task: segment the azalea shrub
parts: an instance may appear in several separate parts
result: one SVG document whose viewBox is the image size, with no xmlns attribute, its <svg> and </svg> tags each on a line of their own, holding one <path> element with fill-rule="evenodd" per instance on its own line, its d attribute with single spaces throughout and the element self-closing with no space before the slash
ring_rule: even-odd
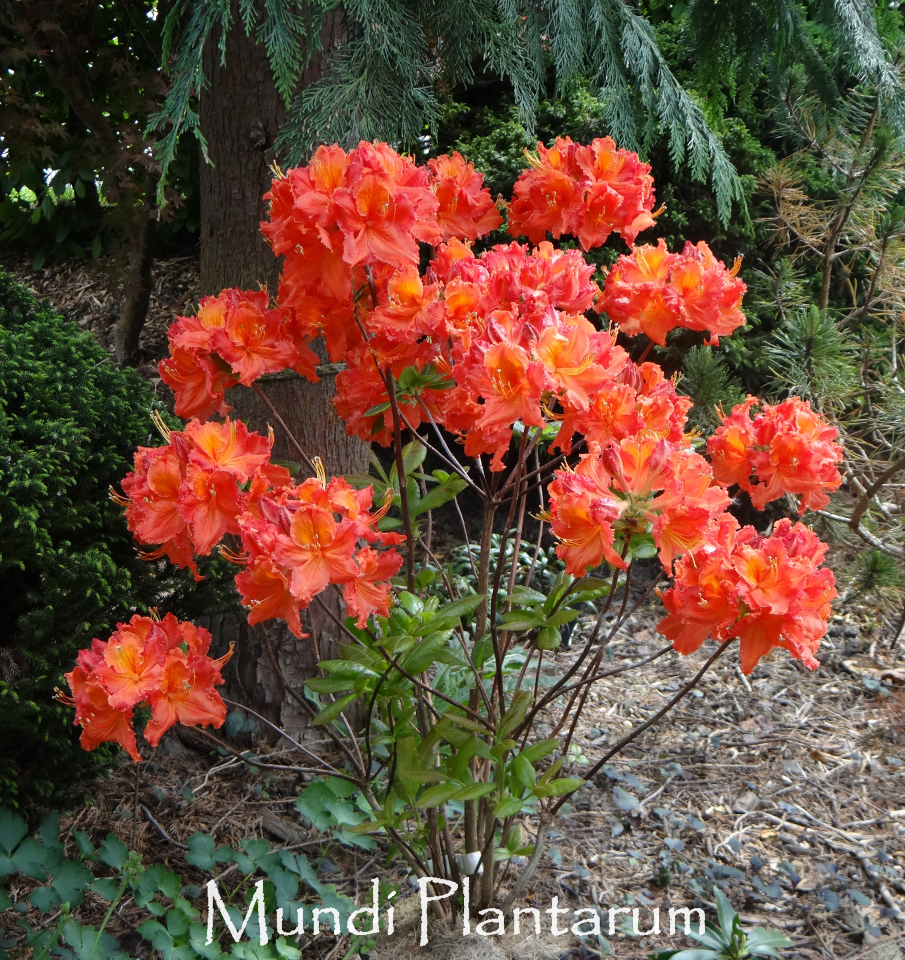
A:
<svg viewBox="0 0 905 960">
<path fill-rule="evenodd" d="M 691 655 L 709 639 L 716 642 L 695 676 L 667 705 L 672 707 L 737 640 L 744 672 L 777 647 L 813 669 L 835 592 L 833 574 L 821 566 L 827 547 L 797 518 L 743 527 L 730 510 L 738 490 L 758 508 L 785 497 L 791 512 L 819 508 L 841 481 L 835 432 L 808 403 L 793 399 L 772 407 L 751 396 L 726 414 L 710 439 L 687 429 L 690 402 L 647 354 L 676 327 L 699 332 L 713 345 L 743 324 L 744 282 L 701 242 L 671 253 L 664 244 L 631 246 L 600 284 L 580 249 L 560 249 L 549 240 L 572 235 L 585 252 L 617 233 L 629 244 L 654 224 L 654 185 L 647 165 L 606 137 L 586 146 L 565 138 L 531 155 L 510 204 L 494 202 L 480 175 L 457 152 L 419 166 L 384 144 L 320 148 L 307 166 L 276 175 L 263 234 L 285 264 L 277 292 L 226 290 L 171 326 L 161 377 L 172 388 L 184 428 L 166 431 L 164 446 L 139 449 L 117 499 L 144 553 L 196 571 L 196 558 L 218 551 L 237 566 L 236 586 L 253 625 L 281 621 L 304 639 L 308 607 L 324 605 L 324 591 L 339 590 L 346 609 L 341 652 L 297 693 L 343 757 L 335 766 L 295 743 L 324 775 L 351 782 L 371 815 L 346 833 L 384 833 L 416 875 L 471 881 L 470 896 L 485 908 L 499 895 L 504 860 L 529 858 L 509 902 L 540 859 L 547 825 L 565 801 L 650 723 L 629 733 L 579 778 L 572 773 L 572 739 L 593 683 L 672 653 Z M 115 740 L 138 760 L 132 711 L 143 702 L 151 708 L 144 738 L 153 746 L 172 723 L 221 725 L 226 713 L 217 693 L 220 662 L 208 659 L 205 632 L 168 617 L 135 619 L 82 655 L 68 679 L 85 748 Z M 335 407 L 349 432 L 389 452 L 374 458 L 374 477 L 330 477 L 302 437 L 287 438 L 299 457 L 295 472 L 271 459 L 273 435 L 262 436 L 231 417 L 226 389 L 286 370 L 317 379 L 316 339 L 337 364 Z M 480 543 L 467 545 L 474 577 L 452 579 L 431 548 L 432 516 L 465 492 L 482 509 Z M 602 670 L 607 643 L 656 589 L 666 609 L 658 627 L 666 644 L 645 659 Z M 589 603 L 598 615 L 560 676 L 545 673 L 545 662 Z M 550 533 L 564 569 L 538 585 L 533 568 Z M 659 569 L 642 596 L 630 596 L 633 567 L 655 557 Z M 475 243 L 505 223 L 515 242 L 481 248 Z M 538 518 L 531 568 L 524 568 L 529 513 Z M 528 814 L 536 817 L 535 837 L 527 836 Z"/>
</svg>

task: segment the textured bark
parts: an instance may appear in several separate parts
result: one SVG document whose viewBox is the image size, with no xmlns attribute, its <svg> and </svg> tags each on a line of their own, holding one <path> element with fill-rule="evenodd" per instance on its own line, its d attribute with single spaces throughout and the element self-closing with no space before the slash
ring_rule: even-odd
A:
<svg viewBox="0 0 905 960">
<path fill-rule="evenodd" d="M 280 266 L 258 230 L 267 208 L 262 198 L 272 179 L 270 166 L 276 159 L 272 145 L 285 119 L 285 109 L 276 90 L 264 47 L 253 42 L 238 25 L 226 39 L 226 66 L 221 66 L 217 37 L 212 37 L 205 51 L 205 73 L 211 82 L 201 98 L 201 123 L 213 166 L 201 164 L 201 282 L 203 294 L 215 294 L 225 287 L 257 288 L 262 282 L 275 291 Z M 259 384 L 311 456 L 320 455 L 329 474 L 359 473 L 367 471 L 368 446 L 348 436 L 329 401 L 334 392 L 334 376 L 326 375 L 316 385 L 297 378 L 268 380 Z M 305 713 L 284 689 L 267 653 L 261 630 L 248 627 L 242 613 L 214 618 L 211 624 L 219 650 L 236 641 L 236 652 L 227 675 L 227 691 L 294 735 L 305 730 Z M 306 613 L 312 638 L 300 641 L 275 621 L 267 629 L 284 681 L 300 693 L 305 679 L 315 675 L 318 656 L 329 657 L 336 655 L 337 631 L 333 621 L 314 604 Z M 251 390 L 236 388 L 228 398 L 236 416 L 263 433 L 273 418 L 262 401 Z M 339 13 L 325 24 L 324 49 L 331 49 L 343 41 Z M 276 423 L 274 458 L 298 461 Z M 331 590 L 321 595 L 337 617 L 344 616 L 338 592 Z M 319 64 L 307 69 L 300 82 L 309 83 L 319 77 Z"/>
<path fill-rule="evenodd" d="M 153 283 L 153 245 L 156 222 L 151 212 L 147 211 L 142 222 L 136 225 L 136 235 L 131 242 L 130 261 L 124 277 L 122 306 L 116 323 L 113 328 L 114 357 L 118 363 L 133 365 L 138 361 L 140 354 L 139 346 L 140 336 L 146 320 Z"/>
</svg>

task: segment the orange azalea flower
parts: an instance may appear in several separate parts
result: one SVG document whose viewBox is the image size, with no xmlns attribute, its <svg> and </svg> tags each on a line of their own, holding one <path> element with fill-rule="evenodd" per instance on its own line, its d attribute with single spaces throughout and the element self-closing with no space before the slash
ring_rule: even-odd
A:
<svg viewBox="0 0 905 960">
<path fill-rule="evenodd" d="M 120 624 L 105 649 L 103 660 L 95 669 L 95 675 L 109 695 L 109 705 L 116 710 L 128 709 L 147 698 L 148 694 L 159 686 L 163 674 L 164 654 L 164 637 L 162 632 L 150 618 L 134 616 L 129 627 Z"/>
<path fill-rule="evenodd" d="M 212 347 L 230 366 L 241 383 L 248 386 L 265 373 L 277 372 L 291 367 L 296 360 L 296 346 L 288 337 L 288 331 L 284 326 L 282 317 L 278 311 L 268 309 L 266 301 L 262 306 L 258 297 L 258 301 L 244 300 L 234 303 L 228 313 L 227 322 L 212 340 Z"/>
<path fill-rule="evenodd" d="M 397 574 L 402 565 L 402 556 L 394 551 L 380 553 L 366 547 L 359 550 L 355 558 L 358 565 L 358 575 L 353 579 L 344 585 L 343 596 L 350 614 L 356 617 L 356 625 L 360 628 L 364 627 L 369 616 L 375 613 L 385 617 L 389 617 L 389 599 L 391 587 L 388 579 Z"/>
<path fill-rule="evenodd" d="M 715 477 L 725 484 L 736 483 L 750 494 L 755 507 L 760 510 L 769 502 L 787 493 L 800 495 L 799 512 L 822 508 L 829 502 L 828 493 L 838 488 L 843 480 L 837 468 L 843 457 L 842 447 L 835 443 L 838 432 L 810 408 L 809 403 L 793 397 L 776 406 L 764 404 L 751 420 L 752 410 L 760 403 L 754 396 L 735 407 L 707 443 L 714 465 Z"/>
<path fill-rule="evenodd" d="M 548 231 L 557 239 L 568 230 L 581 205 L 581 192 L 575 178 L 571 156 L 575 146 L 569 138 L 557 138 L 554 146 L 548 149 L 538 142 L 538 158 L 532 162 L 531 168 L 521 174 L 514 187 L 514 198 L 508 209 L 509 231 L 513 236 L 527 236 L 532 243 L 543 241 Z"/>
<path fill-rule="evenodd" d="M 74 724 L 82 727 L 80 742 L 83 749 L 91 752 L 104 742 L 118 743 L 136 763 L 141 761 L 132 724 L 132 708 L 117 709 L 110 706 L 107 692 L 101 684 L 78 665 L 74 670 L 64 675 L 74 695 L 70 698 L 59 694 L 60 701 L 76 708 Z"/>
<path fill-rule="evenodd" d="M 610 376 L 607 370 L 595 362 L 595 353 L 591 345 L 596 329 L 582 316 L 560 316 L 560 327 L 549 326 L 544 329 L 533 351 L 559 389 L 563 390 L 567 404 L 580 410 L 587 410 L 590 404 L 590 398 L 609 383 Z"/>
<path fill-rule="evenodd" d="M 713 542 L 678 561 L 675 584 L 662 598 L 669 613 L 657 627 L 684 654 L 698 648 L 708 634 L 718 640 L 739 637 L 742 670 L 750 674 L 759 659 L 775 647 L 783 647 L 813 670 L 819 665 L 814 655 L 826 630 L 831 602 L 836 595 L 831 571 L 815 569 L 827 549 L 807 527 L 782 519 L 768 538 L 760 537 L 750 526 L 739 530 L 736 521 L 725 515 L 714 528 Z"/>
<path fill-rule="evenodd" d="M 400 266 L 418 261 L 418 246 L 410 231 L 416 219 L 414 210 L 404 197 L 396 197 L 393 183 L 385 177 L 367 173 L 340 202 L 338 220 L 344 236 L 343 257 L 348 264 L 369 263 L 378 260 Z"/>
<path fill-rule="evenodd" d="M 315 506 L 305 505 L 297 510 L 292 519 L 289 537 L 282 536 L 277 539 L 274 552 L 275 559 L 291 571 L 291 591 L 293 596 L 307 604 L 330 583 L 346 583 L 358 576 L 358 569 L 352 557 L 357 537 L 354 523 L 347 521 L 336 522 L 331 512 Z"/>
<path fill-rule="evenodd" d="M 749 477 L 751 473 L 750 452 L 755 442 L 753 427 L 750 418 L 750 411 L 758 402 L 757 397 L 749 396 L 744 403 L 736 405 L 728 416 L 721 414 L 721 425 L 708 440 L 707 449 L 713 464 L 714 475 L 718 482 L 728 487 L 736 483 L 746 490 L 750 488 Z"/>
<path fill-rule="evenodd" d="M 307 636 L 302 630 L 299 612 L 299 602 L 289 591 L 289 578 L 278 564 L 262 556 L 251 561 L 244 570 L 235 576 L 235 583 L 243 604 L 248 610 L 248 622 L 250 626 L 273 619 L 283 619 L 294 635 L 300 639 Z"/>
<path fill-rule="evenodd" d="M 586 196 L 586 207 L 578 235 L 585 250 L 605 242 L 611 232 L 620 232 L 628 243 L 634 243 L 638 233 L 653 226 L 654 220 L 651 214 L 654 204 L 653 179 L 650 175 L 650 165 L 641 162 L 634 152 L 617 148 L 611 137 L 594 140 L 588 147 L 578 149 L 575 156 L 576 162 L 591 180 Z M 614 207 L 614 197 L 618 202 Z"/>
<path fill-rule="evenodd" d="M 687 241 L 682 255 L 672 269 L 668 297 L 674 302 L 682 317 L 682 325 L 694 330 L 710 331 L 710 343 L 717 346 L 719 336 L 728 336 L 746 321 L 741 309 L 742 298 L 747 288 L 743 281 L 734 277 L 740 262 L 729 272 L 725 265 L 714 257 L 707 244 L 701 240 L 696 246 Z"/>
<path fill-rule="evenodd" d="M 224 423 L 208 422 L 203 424 L 193 420 L 185 427 L 184 434 L 192 446 L 189 460 L 208 470 L 224 470 L 241 482 L 247 481 L 257 469 L 269 460 L 271 445 L 267 438 L 248 430 L 243 421 L 231 421 L 227 419 Z"/>
<path fill-rule="evenodd" d="M 226 717 L 226 706 L 213 685 L 224 682 L 218 668 L 229 658 L 230 653 L 216 661 L 206 657 L 195 657 L 174 649 L 167 654 L 162 681 L 156 692 L 149 699 L 153 716 L 144 730 L 145 739 L 152 745 L 156 747 L 164 733 L 178 722 L 186 726 L 206 726 L 221 727 Z"/>
<path fill-rule="evenodd" d="M 179 511 L 178 503 L 179 493 L 185 474 L 185 463 L 177 453 L 169 447 L 155 448 L 140 448 L 135 457 L 136 470 L 124 479 L 123 488 L 129 501 L 126 511 L 128 527 L 142 543 L 150 544 L 166 542 L 186 532 L 186 523 Z"/>
<path fill-rule="evenodd" d="M 543 386 L 541 365 L 530 361 L 529 356 L 522 348 L 509 343 L 494 343 L 484 353 L 483 368 L 473 380 L 471 384 L 484 399 L 478 424 L 482 430 L 490 432 L 511 425 L 520 419 L 526 425 L 543 426 L 544 422 L 540 412 L 540 398 Z"/>
<path fill-rule="evenodd" d="M 473 241 L 499 227 L 502 217 L 493 202 L 489 189 L 483 186 L 483 175 L 476 171 L 473 165 L 465 160 L 456 150 L 452 155 L 445 155 L 429 160 L 427 164 L 431 185 L 439 205 L 437 220 L 444 239 L 454 238 Z"/>
<path fill-rule="evenodd" d="M 615 567 L 625 570 L 626 562 L 611 548 L 614 541 L 613 522 L 620 518 L 620 509 L 613 500 L 595 497 L 586 490 L 576 495 L 565 495 L 558 500 L 552 514 L 552 530 L 560 541 L 556 549 L 557 556 L 565 561 L 567 574 L 580 577 L 599 566 L 604 559 Z"/>
<path fill-rule="evenodd" d="M 627 384 L 609 381 L 591 398 L 587 411 L 576 409 L 567 402 L 563 403 L 565 410 L 560 430 L 555 439 L 553 446 L 567 453 L 571 452 L 572 438 L 575 434 L 585 437 L 589 443 L 603 444 L 612 439 L 619 440 L 636 433 L 642 428 L 642 421 L 637 411 L 638 401 L 635 391 Z"/>
<path fill-rule="evenodd" d="M 211 641 L 210 633 L 189 623 L 181 623 L 169 614 L 159 623 L 151 618 L 135 615 L 128 624 L 120 624 L 108 642 L 93 640 L 91 649 L 79 651 L 77 666 L 66 677 L 72 691 L 72 698 L 58 693 L 58 699 L 76 708 L 75 722 L 83 727 L 81 742 L 85 750 L 93 750 L 102 742 L 117 742 L 139 763 L 140 757 L 131 723 L 133 706 L 146 701 L 151 705 L 152 718 L 145 731 L 145 738 L 155 747 L 162 734 L 177 721 L 192 725 L 211 723 L 220 727 L 226 714 L 225 706 L 213 686 L 224 682 L 219 669 L 229 658 L 233 648 L 220 660 L 212 660 L 206 655 Z"/>
<path fill-rule="evenodd" d="M 575 145 L 570 138 L 557 138 L 552 148 L 547 149 L 538 143 L 538 158 L 531 160 L 532 168 L 522 173 L 514 188 L 515 197 L 509 209 L 509 232 L 515 236 L 526 235 L 533 242 L 540 242 L 548 231 L 557 239 L 564 233 L 576 234 L 585 250 L 606 242 L 611 232 L 620 232 L 632 243 L 639 232 L 653 225 L 653 180 L 649 174 L 650 166 L 640 162 L 636 153 L 617 149 L 613 140 L 607 137 L 594 140 L 590 146 Z"/>
<path fill-rule="evenodd" d="M 368 327 L 391 340 L 412 342 L 419 336 L 443 333 L 442 311 L 437 304 L 440 290 L 438 284 L 424 285 L 415 265 L 408 265 L 397 270 L 390 276 L 387 286 L 387 302 L 378 306 L 367 318 Z"/>
<path fill-rule="evenodd" d="M 235 298 L 246 298 L 253 301 L 262 297 L 261 291 L 223 290 L 217 297 L 209 296 L 200 300 L 196 314 L 190 317 L 178 317 L 176 322 L 168 329 L 167 335 L 171 348 L 179 348 L 189 350 L 209 351 L 212 337 L 217 330 L 221 330 L 225 327 L 231 302 Z M 266 302 L 266 292 L 263 296 Z"/>
<path fill-rule="evenodd" d="M 239 533 L 237 517 L 243 507 L 244 499 L 237 486 L 235 477 L 222 470 L 206 470 L 191 462 L 187 469 L 186 479 L 181 489 L 179 501 L 180 512 L 185 522 L 191 525 L 191 533 L 196 555 L 208 556 L 212 549 L 227 532 Z"/>
<path fill-rule="evenodd" d="M 225 390 L 237 382 L 224 367 L 196 351 L 192 351 L 177 347 L 171 347 L 171 356 L 160 361 L 157 367 L 161 378 L 173 392 L 175 399 L 175 412 L 177 416 L 205 420 L 216 413 L 224 417 L 232 408 L 225 402 Z"/>
<path fill-rule="evenodd" d="M 664 346 L 667 333 L 679 324 L 679 312 L 666 296 L 671 273 L 679 258 L 677 254 L 670 254 L 662 237 L 655 246 L 645 245 L 634 247 L 630 256 L 621 255 L 608 274 L 601 304 L 609 316 L 625 335 L 632 336 L 643 333 L 660 346 Z"/>
<path fill-rule="evenodd" d="M 643 333 L 660 346 L 665 346 L 667 332 L 678 326 L 710 332 L 710 342 L 715 345 L 719 337 L 730 334 L 746 321 L 740 307 L 746 285 L 735 277 L 736 266 L 729 272 L 702 241 L 697 245 L 686 243 L 682 255 L 670 254 L 662 238 L 656 247 L 647 245 L 633 248 L 631 256 L 621 256 L 608 275 L 601 305 L 623 333 L 631 336 Z"/>
</svg>

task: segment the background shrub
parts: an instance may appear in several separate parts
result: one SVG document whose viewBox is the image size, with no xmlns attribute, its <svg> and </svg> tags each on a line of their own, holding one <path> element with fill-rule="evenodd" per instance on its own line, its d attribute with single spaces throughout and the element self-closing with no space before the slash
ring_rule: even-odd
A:
<svg viewBox="0 0 905 960">
<path fill-rule="evenodd" d="M 149 419 L 155 407 L 166 413 L 151 387 L 134 372 L 114 366 L 101 346 L 0 271 L 0 800 L 19 804 L 59 796 L 77 778 L 111 755 L 81 751 L 71 711 L 52 700 L 55 686 L 65 686 L 61 675 L 73 665 L 76 651 L 124 619 L 157 603 L 173 612 L 215 602 L 216 576 L 199 592 L 184 571 L 138 559 L 119 507 L 108 500 L 108 486 L 117 485 L 130 467 L 134 448 L 161 442 Z"/>
</svg>

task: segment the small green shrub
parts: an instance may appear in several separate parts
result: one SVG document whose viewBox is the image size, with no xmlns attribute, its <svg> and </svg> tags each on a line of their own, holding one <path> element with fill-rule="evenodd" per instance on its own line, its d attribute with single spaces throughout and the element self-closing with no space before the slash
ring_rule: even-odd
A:
<svg viewBox="0 0 905 960">
<path fill-rule="evenodd" d="M 117 485 L 131 465 L 134 447 L 160 442 L 149 420 L 152 410 L 163 406 L 135 372 L 114 367 L 99 344 L 0 272 L 0 800 L 17 804 L 49 798 L 110 755 L 102 752 L 89 754 L 79 748 L 71 711 L 53 701 L 54 687 L 63 685 L 62 673 L 72 667 L 76 651 L 117 622 L 166 598 L 168 611 L 183 602 L 191 577 L 138 559 L 119 509 L 107 499 L 109 485 Z"/>
</svg>

